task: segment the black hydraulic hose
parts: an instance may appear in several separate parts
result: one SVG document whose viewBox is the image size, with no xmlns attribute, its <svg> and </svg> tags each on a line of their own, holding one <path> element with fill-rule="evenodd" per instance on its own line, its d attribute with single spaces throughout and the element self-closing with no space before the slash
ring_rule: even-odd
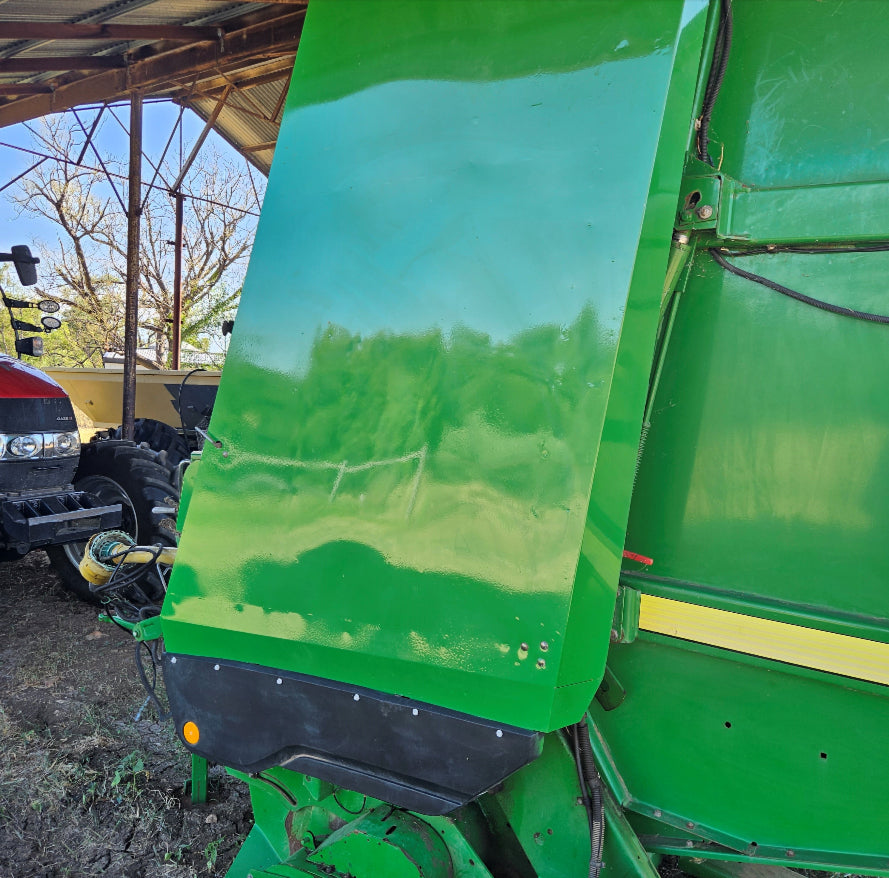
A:
<svg viewBox="0 0 889 878">
<path fill-rule="evenodd" d="M 806 304 L 828 312 L 874 323 L 889 324 L 889 315 L 883 315 L 860 311 L 819 300 L 804 294 L 764 277 L 742 269 L 726 260 L 718 248 L 710 248 L 709 252 L 717 264 L 727 271 L 733 274 Z"/>
<path fill-rule="evenodd" d="M 889 251 L 889 242 L 883 241 L 876 241 L 865 244 L 847 244 L 837 243 L 815 244 L 775 244 L 737 249 L 721 246 L 718 251 L 721 255 L 736 258 L 758 255 L 784 253 L 811 255 L 840 254 L 869 253 Z"/>
<path fill-rule="evenodd" d="M 728 61 L 732 31 L 730 0 L 721 0 L 720 21 L 714 46 L 714 53 L 702 103 L 698 139 L 698 155 L 701 160 L 714 164 L 709 154 L 709 128 L 713 109 L 724 79 Z"/>
<path fill-rule="evenodd" d="M 601 781 L 594 760 L 587 727 L 584 719 L 579 722 L 566 728 L 567 738 L 573 753 L 581 794 L 581 801 L 584 807 L 589 826 L 590 844 L 589 878 L 599 878 L 601 870 L 604 833 Z"/>
<path fill-rule="evenodd" d="M 590 878 L 598 878 L 602 864 L 601 860 L 604 840 L 603 806 L 602 797 L 601 780 L 594 759 L 587 726 L 583 719 L 575 725 L 575 738 L 579 752 L 578 757 L 580 766 L 586 786 L 589 790 L 591 803 L 591 850 Z"/>
<path fill-rule="evenodd" d="M 148 651 L 151 658 L 155 672 L 155 685 L 151 684 L 148 679 L 143 666 L 141 658 L 141 650 L 145 643 L 137 643 L 135 649 L 135 657 L 138 673 L 141 681 L 148 695 L 155 707 L 159 721 L 163 722 L 170 718 L 171 713 L 165 711 L 156 693 L 155 687 L 156 683 L 156 666 L 153 654 L 149 648 Z"/>
<path fill-rule="evenodd" d="M 703 99 L 697 138 L 697 148 L 698 158 L 712 165 L 713 162 L 709 154 L 709 128 L 713 109 L 724 79 L 730 54 L 733 26 L 731 0 L 721 0 L 720 21 L 714 46 L 713 56 Z"/>
<path fill-rule="evenodd" d="M 93 593 L 100 596 L 107 594 L 113 595 L 119 593 L 126 588 L 134 587 L 138 588 L 138 583 L 150 574 L 150 564 L 156 564 L 158 558 L 162 552 L 164 547 L 160 545 L 152 546 L 153 552 L 153 558 L 151 562 L 145 564 L 141 564 L 132 571 L 118 576 L 124 565 L 126 556 L 130 552 L 130 547 L 118 554 L 121 559 L 111 576 L 105 584 L 91 587 Z M 151 606 L 151 602 L 140 588 L 139 593 L 147 604 Z"/>
<path fill-rule="evenodd" d="M 733 29 L 733 22 L 731 4 L 731 0 L 721 0 L 720 21 L 715 49 L 715 71 L 711 70 L 711 75 L 708 79 L 708 86 L 705 93 L 706 110 L 711 113 L 722 86 L 727 68 L 731 46 Z"/>
<path fill-rule="evenodd" d="M 597 867 L 598 859 L 595 853 L 595 844 L 596 832 L 594 824 L 592 807 L 583 770 L 579 746 L 579 736 L 577 732 L 577 724 L 567 728 L 569 741 L 571 745 L 575 763 L 581 795 L 581 799 L 588 822 L 590 841 L 590 847 L 589 878 L 597 878 Z"/>
<path fill-rule="evenodd" d="M 186 384 L 191 376 L 198 372 L 207 371 L 201 367 L 197 367 L 188 372 L 180 384 L 178 391 L 177 403 L 179 410 L 180 421 L 185 439 L 188 440 L 188 430 L 185 424 L 184 415 L 182 405 L 182 393 Z"/>
</svg>

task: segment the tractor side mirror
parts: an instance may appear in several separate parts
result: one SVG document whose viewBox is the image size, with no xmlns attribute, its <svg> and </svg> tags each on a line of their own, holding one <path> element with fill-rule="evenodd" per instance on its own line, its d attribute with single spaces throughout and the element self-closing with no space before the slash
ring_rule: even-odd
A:
<svg viewBox="0 0 889 878">
<path fill-rule="evenodd" d="M 29 286 L 37 283 L 37 275 L 36 266 L 40 260 L 32 255 L 30 249 L 27 245 L 16 245 L 11 247 L 11 254 L 20 283 L 24 286 Z"/>
</svg>

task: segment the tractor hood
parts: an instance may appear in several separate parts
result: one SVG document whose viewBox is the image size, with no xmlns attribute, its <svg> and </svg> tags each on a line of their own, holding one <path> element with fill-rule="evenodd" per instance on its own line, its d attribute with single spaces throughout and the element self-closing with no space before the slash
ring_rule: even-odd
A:
<svg viewBox="0 0 889 878">
<path fill-rule="evenodd" d="M 55 398 L 66 397 L 66 393 L 60 385 L 36 367 L 11 357 L 5 354 L 0 354 L 0 399 L 29 398 Z"/>
</svg>

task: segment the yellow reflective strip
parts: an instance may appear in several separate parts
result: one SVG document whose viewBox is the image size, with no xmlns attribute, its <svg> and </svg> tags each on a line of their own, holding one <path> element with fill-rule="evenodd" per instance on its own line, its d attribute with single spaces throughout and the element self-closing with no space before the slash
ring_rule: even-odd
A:
<svg viewBox="0 0 889 878">
<path fill-rule="evenodd" d="M 889 644 L 834 633 L 701 606 L 645 594 L 641 594 L 640 628 L 648 631 L 849 677 L 889 685 Z"/>
</svg>

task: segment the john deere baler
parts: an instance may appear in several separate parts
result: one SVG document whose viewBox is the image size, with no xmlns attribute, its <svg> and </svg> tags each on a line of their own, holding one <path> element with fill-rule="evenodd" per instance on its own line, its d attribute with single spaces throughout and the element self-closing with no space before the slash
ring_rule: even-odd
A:
<svg viewBox="0 0 889 878">
<path fill-rule="evenodd" d="M 884 73 L 889 22 L 881 3 L 729 0 L 311 0 L 237 323 L 202 457 L 187 473 L 182 539 L 162 614 L 165 681 L 179 735 L 193 754 L 224 765 L 250 785 L 257 823 L 228 875 L 477 878 L 651 875 L 663 854 L 706 876 L 779 873 L 787 866 L 889 876 L 889 564 L 884 550 L 889 523 L 889 112 Z"/>
</svg>

